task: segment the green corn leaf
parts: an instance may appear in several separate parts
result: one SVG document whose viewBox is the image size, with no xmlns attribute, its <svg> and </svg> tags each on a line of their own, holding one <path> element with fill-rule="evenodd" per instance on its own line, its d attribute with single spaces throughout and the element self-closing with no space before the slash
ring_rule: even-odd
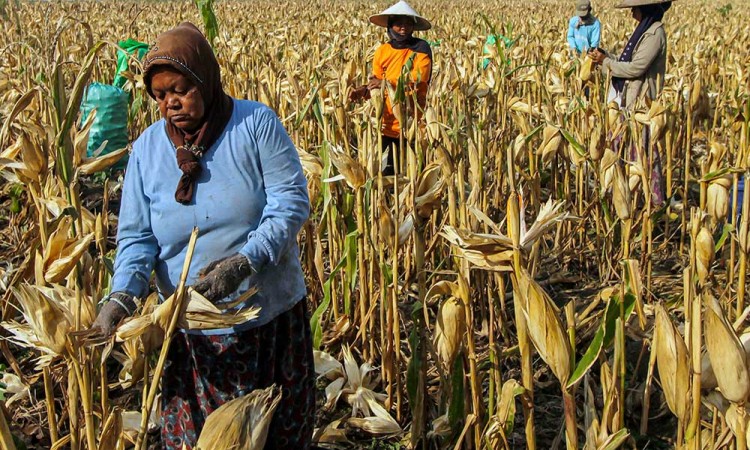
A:
<svg viewBox="0 0 750 450">
<path fill-rule="evenodd" d="M 214 45 L 214 40 L 218 37 L 219 29 L 218 22 L 213 7 L 213 0 L 195 0 L 195 4 L 198 8 L 203 22 L 207 39 L 212 46 Z"/>
<path fill-rule="evenodd" d="M 330 305 L 331 301 L 331 286 L 336 274 L 339 272 L 346 262 L 346 257 L 342 258 L 324 283 L 323 289 L 324 291 L 324 299 L 312 315 L 310 321 L 313 338 L 313 349 L 320 349 L 322 342 L 322 328 L 321 321 L 322 315 L 326 312 Z"/>
</svg>

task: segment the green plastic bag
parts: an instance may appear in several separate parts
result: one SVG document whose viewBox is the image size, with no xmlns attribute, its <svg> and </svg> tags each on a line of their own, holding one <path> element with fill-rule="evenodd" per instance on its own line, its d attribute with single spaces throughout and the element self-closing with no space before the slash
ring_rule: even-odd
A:
<svg viewBox="0 0 750 450">
<path fill-rule="evenodd" d="M 502 41 L 504 48 L 508 49 L 514 44 L 513 40 L 509 38 L 499 34 L 495 35 L 491 34 L 487 37 L 483 50 L 483 55 L 492 55 L 497 45 L 498 40 Z M 484 57 L 482 63 L 482 69 L 487 69 L 491 61 L 491 57 Z"/>
<path fill-rule="evenodd" d="M 94 154 L 106 140 L 106 145 L 99 156 L 126 147 L 128 143 L 128 123 L 129 93 L 116 86 L 97 83 L 91 83 L 87 88 L 81 103 L 81 123 L 85 123 L 92 110 L 96 109 L 96 116 L 90 129 L 87 147 L 87 157 L 94 157 Z M 113 167 L 120 168 L 125 166 L 128 157 L 124 157 Z"/>
<path fill-rule="evenodd" d="M 113 84 L 115 86 L 120 88 L 124 87 L 127 79 L 121 74 L 129 69 L 129 55 L 135 55 L 140 60 L 145 56 L 149 48 L 148 44 L 130 38 L 119 42 L 118 44 L 125 52 L 118 50 L 117 55 L 117 69 Z"/>
</svg>

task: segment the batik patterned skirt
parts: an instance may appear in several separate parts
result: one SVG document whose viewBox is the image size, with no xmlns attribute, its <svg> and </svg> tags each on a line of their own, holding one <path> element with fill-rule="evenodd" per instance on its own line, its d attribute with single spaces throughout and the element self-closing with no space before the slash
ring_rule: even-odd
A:
<svg viewBox="0 0 750 450">
<path fill-rule="evenodd" d="M 305 450 L 309 448 L 313 430 L 315 409 L 314 368 L 311 337 L 306 300 L 302 300 L 291 309 L 264 326 L 233 334 L 214 336 L 190 335 L 177 333 L 169 351 L 162 381 L 162 439 L 165 450 L 180 450 L 193 448 L 208 415 L 227 401 L 252 391 L 275 384 L 282 389 L 282 397 L 271 422 L 265 448 L 280 450 Z"/>
</svg>

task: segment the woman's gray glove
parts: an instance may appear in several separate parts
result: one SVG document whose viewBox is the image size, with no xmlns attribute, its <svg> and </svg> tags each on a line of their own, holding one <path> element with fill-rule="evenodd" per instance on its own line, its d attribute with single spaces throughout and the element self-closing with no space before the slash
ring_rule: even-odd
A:
<svg viewBox="0 0 750 450">
<path fill-rule="evenodd" d="M 215 261 L 206 266 L 199 274 L 199 280 L 193 285 L 193 289 L 204 296 L 211 302 L 215 302 L 226 297 L 238 289 L 239 285 L 254 272 L 249 260 L 243 255 L 238 253 L 228 257 Z"/>
<path fill-rule="evenodd" d="M 132 295 L 122 292 L 114 292 L 107 296 L 104 304 L 100 310 L 91 328 L 96 331 L 103 337 L 108 337 L 112 335 L 118 325 L 123 319 L 132 315 L 135 311 L 137 307 Z"/>
</svg>

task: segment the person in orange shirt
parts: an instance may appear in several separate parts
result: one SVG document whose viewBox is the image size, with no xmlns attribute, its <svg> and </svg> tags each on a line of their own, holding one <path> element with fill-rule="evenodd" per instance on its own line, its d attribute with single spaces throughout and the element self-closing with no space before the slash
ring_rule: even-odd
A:
<svg viewBox="0 0 750 450">
<path fill-rule="evenodd" d="M 405 75 L 406 112 L 404 117 L 413 116 L 418 119 L 425 107 L 428 87 L 432 72 L 432 53 L 428 42 L 413 36 L 413 32 L 431 29 L 431 23 L 421 16 L 404 1 L 400 1 L 379 14 L 371 16 L 369 20 L 373 24 L 387 28 L 389 41 L 381 45 L 375 52 L 373 63 L 373 71 L 370 76 L 368 84 L 352 90 L 349 96 L 350 101 L 360 101 L 370 97 L 370 90 L 380 88 L 384 79 L 395 88 L 401 76 Z M 388 151 L 387 165 L 383 170 L 384 175 L 394 175 L 394 152 L 399 146 L 401 126 L 393 111 L 389 95 L 386 94 L 382 122 L 382 151 Z M 418 107 L 414 109 L 413 100 L 415 93 Z"/>
</svg>

